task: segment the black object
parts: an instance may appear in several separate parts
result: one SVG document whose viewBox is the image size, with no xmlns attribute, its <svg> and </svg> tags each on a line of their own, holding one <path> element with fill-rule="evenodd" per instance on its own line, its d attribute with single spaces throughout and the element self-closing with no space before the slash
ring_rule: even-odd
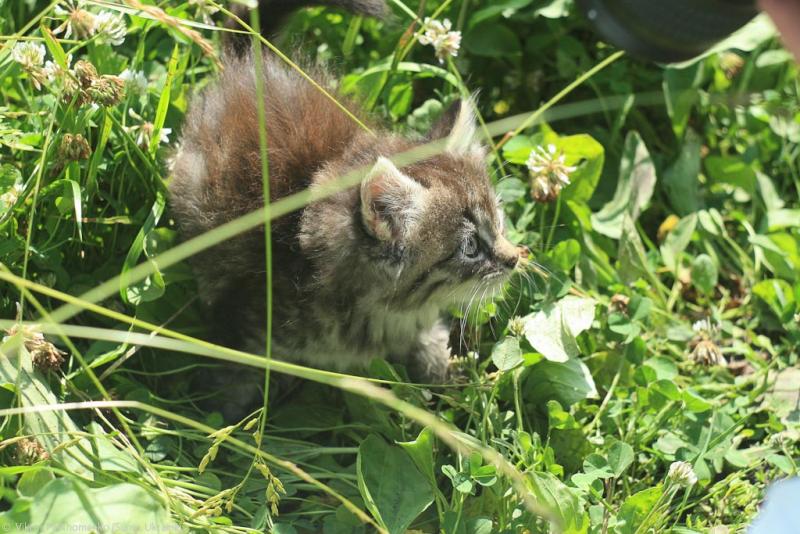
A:
<svg viewBox="0 0 800 534">
<path fill-rule="evenodd" d="M 755 0 L 576 0 L 579 6 L 604 39 L 638 57 L 660 62 L 674 62 L 687 60 L 702 53 L 746 24 L 758 13 Z"/>
</svg>

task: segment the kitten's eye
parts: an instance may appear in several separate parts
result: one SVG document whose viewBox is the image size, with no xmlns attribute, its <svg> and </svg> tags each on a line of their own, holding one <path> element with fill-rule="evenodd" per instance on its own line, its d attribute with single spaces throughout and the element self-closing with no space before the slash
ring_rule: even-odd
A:
<svg viewBox="0 0 800 534">
<path fill-rule="evenodd" d="M 464 255 L 468 258 L 472 259 L 478 256 L 479 252 L 480 253 L 478 240 L 476 234 L 473 233 L 468 236 L 464 243 L 463 250 Z"/>
</svg>

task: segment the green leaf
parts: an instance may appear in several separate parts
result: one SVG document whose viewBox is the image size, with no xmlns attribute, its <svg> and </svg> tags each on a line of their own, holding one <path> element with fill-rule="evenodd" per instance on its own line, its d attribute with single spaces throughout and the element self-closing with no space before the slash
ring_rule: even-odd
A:
<svg viewBox="0 0 800 534">
<path fill-rule="evenodd" d="M 493 22 L 486 22 L 477 25 L 467 31 L 464 40 L 466 50 L 475 55 L 480 56 L 496 58 L 507 58 L 521 53 L 521 45 L 517 34 L 505 25 L 501 23 Z"/>
<path fill-rule="evenodd" d="M 512 369 L 523 363 L 522 353 L 519 341 L 516 337 L 509 336 L 497 343 L 492 351 L 492 360 L 495 366 L 501 371 L 507 371 Z"/>
<path fill-rule="evenodd" d="M 697 225 L 697 215 L 693 213 L 681 219 L 677 224 L 669 233 L 660 248 L 662 259 L 664 264 L 671 272 L 676 273 L 680 264 L 680 257 L 690 242 Z"/>
<path fill-rule="evenodd" d="M 626 138 L 624 150 L 621 162 L 618 182 L 614 197 L 596 213 L 592 215 L 592 227 L 598 232 L 614 239 L 618 239 L 622 236 L 624 216 L 628 215 L 634 222 L 650 201 L 653 193 L 656 181 L 656 171 L 649 153 L 643 141 L 637 132 L 631 131 Z"/>
<path fill-rule="evenodd" d="M 788 321 L 795 311 L 796 306 L 794 293 L 790 284 L 783 280 L 779 279 L 768 279 L 757 283 L 753 288 L 753 293 L 767 304 L 769 307 L 781 321 Z"/>
<path fill-rule="evenodd" d="M 529 484 L 532 492 L 537 501 L 551 511 L 559 527 L 558 531 L 564 534 L 574 534 L 588 532 L 589 526 L 588 516 L 584 510 L 584 502 L 567 486 L 552 474 L 545 472 L 533 472 L 528 475 Z"/>
<path fill-rule="evenodd" d="M 686 67 L 670 66 L 664 70 L 664 79 L 662 85 L 665 97 L 667 112 L 671 120 L 674 133 L 680 139 L 684 133 L 692 110 L 699 101 L 700 93 L 698 89 L 704 81 L 704 63 L 696 63 Z"/>
<path fill-rule="evenodd" d="M 527 400 L 536 405 L 544 404 L 550 400 L 555 400 L 565 406 L 569 406 L 587 398 L 597 398 L 598 395 L 594 381 L 588 368 L 583 362 L 577 359 L 571 359 L 563 363 L 544 360 L 530 368 L 531 372 L 524 384 L 525 395 Z"/>
<path fill-rule="evenodd" d="M 525 337 L 532 347 L 543 355 L 546 359 L 556 362 L 565 362 L 571 358 L 577 357 L 580 353 L 575 337 L 590 327 L 593 321 L 596 301 L 569 295 L 565 297 L 556 303 L 545 305 L 542 310 L 527 316 L 523 319 L 525 323 Z"/>
<path fill-rule="evenodd" d="M 612 470 L 615 477 L 619 477 L 634 461 L 634 452 L 631 446 L 621 441 L 611 438 L 611 445 L 608 454 L 608 464 Z"/>
<path fill-rule="evenodd" d="M 155 155 L 161 143 L 161 131 L 165 122 L 171 98 L 171 92 L 174 79 L 177 71 L 179 55 L 181 49 L 180 45 L 176 44 L 175 45 L 167 67 L 167 75 L 159 99 L 153 124 L 153 129 L 149 145 L 149 152 L 151 156 Z"/>
<path fill-rule="evenodd" d="M 628 497 L 624 502 L 618 514 L 618 519 L 624 522 L 619 531 L 624 534 L 633 534 L 636 532 L 647 532 L 647 528 L 643 523 L 647 517 L 651 517 L 650 521 L 657 518 L 655 514 L 651 514 L 655 505 L 663 495 L 664 489 L 661 483 L 653 487 L 643 490 Z"/>
<path fill-rule="evenodd" d="M 765 394 L 762 404 L 762 408 L 778 417 L 785 423 L 796 424 L 800 422 L 800 368 L 794 366 L 785 368 L 779 371 L 772 371 L 768 374 L 771 386 Z"/>
<path fill-rule="evenodd" d="M 564 153 L 566 165 L 577 166 L 577 170 L 570 174 L 570 184 L 563 189 L 561 193 L 562 201 L 588 202 L 595 190 L 603 170 L 605 159 L 605 151 L 603 146 L 588 134 L 579 134 L 565 137 L 560 137 L 553 144 Z"/>
<path fill-rule="evenodd" d="M 567 239 L 555 245 L 548 255 L 560 270 L 564 272 L 570 272 L 579 261 L 581 253 L 581 247 L 579 242 L 574 239 Z"/>
<path fill-rule="evenodd" d="M 150 492 L 135 484 L 123 483 L 92 489 L 76 479 L 70 478 L 54 479 L 38 492 L 32 502 L 30 512 L 31 524 L 27 526 L 38 532 L 59 532 L 67 525 L 85 525 L 88 532 L 93 526 L 96 531 L 105 531 L 113 524 L 126 531 L 165 530 L 179 529 L 172 521 L 162 502 Z"/>
<path fill-rule="evenodd" d="M 154 229 L 164 211 L 166 198 L 161 192 L 157 192 L 156 199 L 149 214 L 131 246 L 125 259 L 120 278 L 120 295 L 125 302 L 135 305 L 154 300 L 164 294 L 164 282 L 155 262 L 151 263 L 155 269 L 153 274 L 134 284 L 130 280 L 129 271 L 135 267 L 144 249 L 145 239 Z"/>
<path fill-rule="evenodd" d="M 378 522 L 392 534 L 403 534 L 417 516 L 430 506 L 433 501 L 433 492 L 427 479 L 419 470 L 412 459 L 402 448 L 389 445 L 381 438 L 373 434 L 365 439 L 360 445 L 357 458 L 357 467 L 358 487 L 367 507 Z"/>
<path fill-rule="evenodd" d="M 683 146 L 678 158 L 665 172 L 663 176 L 663 186 L 671 205 L 679 216 L 684 216 L 697 211 L 700 205 L 700 195 L 698 189 L 698 181 L 701 163 L 701 148 L 700 138 L 690 129 L 686 135 Z"/>
<path fill-rule="evenodd" d="M 495 189 L 502 202 L 509 204 L 517 201 L 525 196 L 526 188 L 525 184 L 519 179 L 515 177 L 510 177 L 499 181 L 495 187 Z"/>
<path fill-rule="evenodd" d="M 756 171 L 740 157 L 736 156 L 709 156 L 704 159 L 704 164 L 707 176 L 710 178 L 711 183 L 725 183 L 741 188 L 750 194 L 754 193 L 756 184 Z"/>
<path fill-rule="evenodd" d="M 414 441 L 406 442 L 399 442 L 398 445 L 404 449 L 412 459 L 421 473 L 426 476 L 433 487 L 436 487 L 436 483 L 434 467 L 433 439 L 433 433 L 427 426 L 420 431 L 418 436 Z"/>
<path fill-rule="evenodd" d="M 393 119 L 397 120 L 408 113 L 413 99 L 413 88 L 411 82 L 406 82 L 393 85 L 388 94 L 388 110 Z"/>
<path fill-rule="evenodd" d="M 701 254 L 693 260 L 691 268 L 691 278 L 693 285 L 703 293 L 707 295 L 712 295 L 718 282 L 718 271 L 716 265 L 711 257 L 706 254 Z"/>
<path fill-rule="evenodd" d="M 44 38 L 46 46 L 50 52 L 58 66 L 66 73 L 69 69 L 67 55 L 58 41 L 54 36 L 50 29 L 43 24 L 40 26 L 40 30 Z"/>
</svg>

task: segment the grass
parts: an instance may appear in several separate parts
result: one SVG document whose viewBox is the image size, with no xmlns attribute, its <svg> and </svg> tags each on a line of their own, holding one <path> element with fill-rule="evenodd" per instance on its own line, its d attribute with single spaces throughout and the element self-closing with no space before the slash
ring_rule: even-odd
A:
<svg viewBox="0 0 800 534">
<path fill-rule="evenodd" d="M 403 368 L 376 359 L 362 377 L 313 369 L 209 344 L 187 258 L 213 244 L 305 206 L 326 192 L 302 192 L 188 242 L 180 242 L 169 213 L 167 162 L 192 94 L 213 80 L 227 6 L 208 2 L 85 1 L 82 10 L 119 14 L 128 32 L 82 33 L 70 2 L 0 2 L 0 326 L 8 331 L 0 360 L 0 527 L 7 531 L 105 528 L 110 531 L 180 530 L 277 533 L 440 532 L 447 534 L 566 532 L 742 532 L 754 517 L 768 483 L 797 474 L 800 319 L 800 85 L 797 68 L 764 21 L 756 21 L 726 47 L 679 68 L 645 64 L 600 43 L 582 19 L 562 0 L 395 2 L 393 18 L 382 23 L 324 9 L 307 10 L 290 20 L 286 38 L 269 44 L 274 51 L 301 50 L 340 73 L 343 87 L 398 130 L 424 132 L 451 100 L 476 91 L 484 130 L 493 141 L 491 164 L 509 221 L 508 236 L 533 250 L 534 271 L 515 277 L 501 298 L 452 313 L 463 329 L 453 382 L 443 386 L 410 383 Z M 201 406 L 214 392 L 192 387 L 192 376 L 228 360 L 265 371 L 264 406 L 233 426 Z M 458 56 L 441 63 L 418 41 L 413 14 L 451 19 L 464 38 Z M 551 145 L 570 170 L 570 183 L 549 199 L 525 165 L 534 149 Z M 409 162 L 441 149 L 434 143 L 400 158 Z M 356 171 L 333 186 L 350 187 L 362 178 Z M 113 77 L 127 70 L 124 92 L 115 91 Z M 72 12 L 73 32 L 57 31 Z M 19 43 L 30 43 L 27 65 Z"/>
</svg>

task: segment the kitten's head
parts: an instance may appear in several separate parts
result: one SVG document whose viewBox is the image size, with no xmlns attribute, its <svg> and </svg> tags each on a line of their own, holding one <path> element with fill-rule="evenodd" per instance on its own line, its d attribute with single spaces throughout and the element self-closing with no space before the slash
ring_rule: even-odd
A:
<svg viewBox="0 0 800 534">
<path fill-rule="evenodd" d="M 393 282 L 387 286 L 393 291 L 392 301 L 410 307 L 432 304 L 442 306 L 488 296 L 497 291 L 520 261 L 520 251 L 504 237 L 503 214 L 486 168 L 486 152 L 478 140 L 472 102 L 462 101 L 443 117 L 429 135 L 429 140 L 441 139 L 445 150 L 440 154 L 415 164 L 399 167 L 385 156 L 379 156 L 361 185 L 359 219 L 366 238 L 358 247 L 372 257 L 380 268 Z"/>
</svg>

